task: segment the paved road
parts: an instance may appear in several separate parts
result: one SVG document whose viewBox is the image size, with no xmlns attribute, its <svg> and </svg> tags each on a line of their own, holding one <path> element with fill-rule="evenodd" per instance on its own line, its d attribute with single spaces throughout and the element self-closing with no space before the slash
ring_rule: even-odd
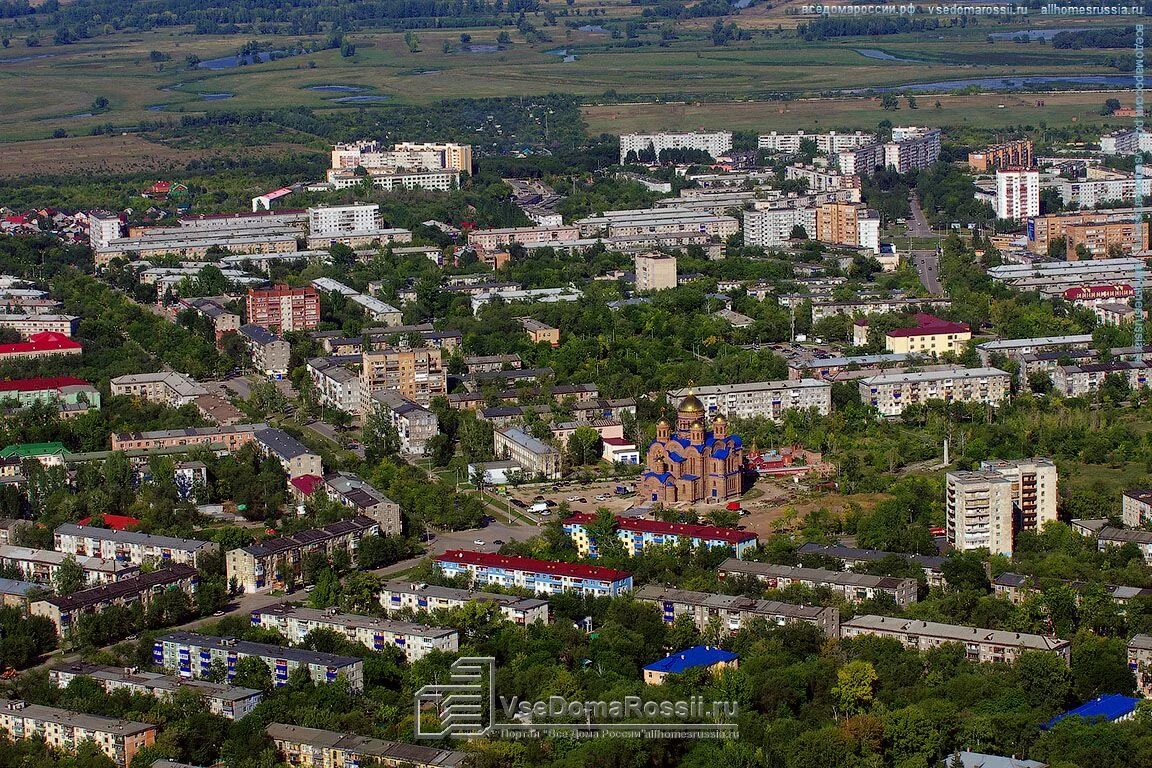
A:
<svg viewBox="0 0 1152 768">
<path fill-rule="evenodd" d="M 919 202 L 918 194 L 912 193 L 909 199 L 911 214 L 908 224 L 909 232 L 912 237 L 933 237 L 934 233 L 924 214 Z"/>
<path fill-rule="evenodd" d="M 927 291 L 934 296 L 944 295 L 939 273 L 939 259 L 935 250 L 913 250 L 911 257 L 912 264 L 916 270 L 922 284 Z"/>
</svg>

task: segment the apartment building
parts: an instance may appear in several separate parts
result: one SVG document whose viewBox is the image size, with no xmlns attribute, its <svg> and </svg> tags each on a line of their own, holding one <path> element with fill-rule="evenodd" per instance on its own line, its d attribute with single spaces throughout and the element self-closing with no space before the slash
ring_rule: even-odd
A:
<svg viewBox="0 0 1152 768">
<path fill-rule="evenodd" d="M 235 254 L 278 254 L 297 253 L 297 232 L 280 227 L 249 228 L 238 231 L 193 231 L 180 227 L 152 227 L 135 233 L 128 237 L 112 240 L 102 247 L 95 249 L 94 256 L 96 269 L 101 269 L 117 258 L 129 261 L 147 260 L 171 256 L 193 259 L 209 258 L 222 250 Z"/>
<path fill-rule="evenodd" d="M 365 536 L 379 535 L 380 527 L 377 521 L 364 517 L 357 517 L 352 519 L 339 521 L 319 528 L 262 541 L 247 547 L 227 551 L 225 558 L 226 573 L 230 582 L 234 579 L 243 592 L 253 592 L 273 588 L 283 588 L 289 583 L 298 584 L 302 582 L 301 561 L 306 554 L 317 552 L 329 556 L 339 549 L 348 551 L 352 556 Z"/>
<path fill-rule="evenodd" d="M 758 138 L 757 148 L 786 153 L 798 153 L 804 141 L 811 141 L 815 144 L 817 151 L 830 155 L 875 143 L 877 138 L 874 134 L 858 131 L 851 133 L 839 133 L 834 131 L 826 133 L 810 134 L 800 131 L 793 133 L 779 133 L 773 131 L 768 134 L 761 134 Z"/>
<path fill-rule="evenodd" d="M 11 409 L 20 410 L 36 405 L 48 405 L 54 407 L 61 418 L 71 418 L 101 407 L 101 398 L 99 390 L 86 381 L 72 376 L 58 376 L 13 380 L 0 382 L 0 411 Z"/>
<path fill-rule="evenodd" d="M 1136 689 L 1139 694 L 1147 698 L 1152 697 L 1152 635 L 1144 634 L 1137 634 L 1129 642 L 1127 648 L 1128 667 L 1136 678 Z"/>
<path fill-rule="evenodd" d="M 231 720 L 238 720 L 249 714 L 261 702 L 263 694 L 259 690 L 221 683 L 188 679 L 151 672 L 140 671 L 134 667 L 127 668 L 96 665 L 84 662 L 73 662 L 49 670 L 49 679 L 56 687 L 65 688 L 75 679 L 89 679 L 95 681 L 108 695 L 118 690 L 126 690 L 134 694 L 146 695 L 165 700 L 171 699 L 179 690 L 191 690 L 205 702 L 210 713 Z"/>
<path fill-rule="evenodd" d="M 796 227 L 802 227 L 806 237 L 815 238 L 817 229 L 817 216 L 815 208 L 806 207 L 748 210 L 743 212 L 744 241 L 747 246 L 778 247 L 788 243 Z"/>
<path fill-rule="evenodd" d="M 54 532 L 54 547 L 57 551 L 77 556 L 96 557 L 141 565 L 145 563 L 154 564 L 178 564 L 195 566 L 201 556 L 219 552 L 221 546 L 214 542 L 155 535 L 130 531 L 98 528 L 67 523 L 57 527 Z"/>
<path fill-rule="evenodd" d="M 605 567 L 549 561 L 464 550 L 449 550 L 434 559 L 435 567 L 448 578 L 463 576 L 473 586 L 519 587 L 540 594 L 574 593 L 589 596 L 618 596 L 632 589 L 632 574 Z"/>
<path fill-rule="evenodd" d="M 818 627 L 830 638 L 838 637 L 840 623 L 838 610 L 834 607 L 804 606 L 762 599 L 675 589 L 655 584 L 648 584 L 635 591 L 634 596 L 637 601 L 656 605 L 660 609 L 663 621 L 672 625 L 678 617 L 687 615 L 701 632 L 707 630 L 715 619 L 726 632 L 734 634 L 756 620 L 762 620 L 771 625 L 778 626 L 805 623 Z"/>
<path fill-rule="evenodd" d="M 816 208 L 816 220 L 815 239 L 824 242 L 866 248 L 875 253 L 879 253 L 879 230 L 880 220 L 877 212 L 857 203 L 826 203 Z"/>
<path fill-rule="evenodd" d="M 241 324 L 240 315 L 226 309 L 222 302 L 230 297 L 222 297 L 218 299 L 208 298 L 180 298 L 177 305 L 184 309 L 189 309 L 206 318 L 213 324 L 215 338 L 218 345 L 225 333 L 238 331 Z"/>
<path fill-rule="evenodd" d="M 781 296 L 781 303 L 787 306 L 797 306 L 805 300 L 811 300 L 813 321 L 836 316 L 848 315 L 854 317 L 865 315 L 884 314 L 898 312 L 913 312 L 921 309 L 944 310 L 951 308 L 951 301 L 947 299 L 929 299 L 917 297 L 863 298 L 851 301 L 827 301 L 818 296 L 793 294 Z"/>
<path fill-rule="evenodd" d="M 1087 589 L 1099 586 L 1107 595 L 1110 600 L 1118 606 L 1125 605 L 1134 599 L 1152 597 L 1152 589 L 1114 585 L 1097 585 L 1086 582 L 1057 579 L 1038 579 L 1026 575 L 1006 572 L 999 575 L 992 582 L 994 596 L 1007 599 L 1015 605 L 1023 604 L 1028 598 L 1042 594 L 1043 590 L 1042 585 L 1057 584 L 1067 587 L 1075 593 L 1075 601 L 1078 606 L 1082 603 L 1083 592 Z"/>
<path fill-rule="evenodd" d="M 969 153 L 968 162 L 971 169 L 979 173 L 986 173 L 1007 168 L 1029 168 L 1035 165 L 1034 149 L 1032 141 L 1027 139 L 1021 139 L 989 146 L 978 152 Z"/>
<path fill-rule="evenodd" d="M 317 684 L 333 683 L 343 676 L 351 692 L 358 693 L 364 689 L 363 661 L 357 658 L 240 640 L 228 637 L 216 637 L 181 631 L 163 635 L 156 638 L 153 645 L 153 664 L 178 673 L 181 678 L 203 678 L 214 673 L 213 666 L 225 668 L 228 682 L 234 677 L 237 662 L 246 658 L 258 658 L 268 666 L 275 688 L 286 684 L 292 672 L 304 668 L 313 682 Z"/>
<path fill-rule="evenodd" d="M 1141 489 L 1125 491 L 1122 496 L 1122 521 L 1124 526 L 1130 528 L 1143 528 L 1147 523 L 1152 522 L 1152 490 Z M 3 548 L 0 548 L 0 562 L 3 557 Z"/>
<path fill-rule="evenodd" d="M 1137 187 L 1135 175 L 1126 173 L 1089 168 L 1087 178 L 1079 180 L 1058 179 L 1056 185 L 1065 206 L 1070 208 L 1092 209 L 1134 199 Z M 1152 178 L 1143 175 L 1140 182 L 1141 195 L 1146 198 L 1152 193 Z"/>
<path fill-rule="evenodd" d="M 278 631 L 292 644 L 301 644 L 312 630 L 328 630 L 374 651 L 382 651 L 387 648 L 396 648 L 402 652 L 409 663 L 421 660 L 434 651 L 453 653 L 459 650 L 459 634 L 456 630 L 362 615 L 343 613 L 334 608 L 323 610 L 280 603 L 269 607 L 251 611 L 252 626 Z"/>
<path fill-rule="evenodd" d="M 935 357 L 947 353 L 960 353 L 971 339 L 970 327 L 965 323 L 947 321 L 930 314 L 919 312 L 914 315 L 914 326 L 886 331 L 884 339 L 886 351 L 895 354 L 916 354 Z M 866 318 L 860 318 L 853 324 L 853 345 L 864 346 L 869 342 L 870 325 Z"/>
<path fill-rule="evenodd" d="M 140 568 L 136 565 L 118 560 L 96 557 L 76 556 L 52 550 L 30 548 L 12 545 L 0 545 L 0 566 L 18 571 L 23 579 L 43 585 L 52 585 L 56 583 L 59 569 L 65 560 L 71 558 L 79 565 L 84 574 L 84 585 L 89 586 L 113 583 L 137 575 Z"/>
<path fill-rule="evenodd" d="M 858 385 L 862 402 L 876 408 L 881 416 L 900 416 L 908 405 L 927 403 L 932 400 L 942 400 L 946 402 L 971 402 L 997 406 L 1009 399 L 1011 388 L 1011 375 L 1003 370 L 992 368 L 976 368 L 882 374 L 864 379 Z"/>
<path fill-rule="evenodd" d="M 1064 258 L 1069 261 L 1077 261 L 1083 258 L 1100 259 L 1110 258 L 1118 248 L 1121 254 L 1128 256 L 1138 253 L 1146 253 L 1149 247 L 1148 222 L 1143 221 L 1138 225 L 1132 222 L 1103 222 L 1089 221 L 1084 223 L 1069 223 L 1064 227 L 1065 247 Z"/>
<path fill-rule="evenodd" d="M 1017 460 L 990 460 L 981 462 L 981 472 L 995 472 L 1011 481 L 1014 531 L 1040 531 L 1046 523 L 1057 521 L 1058 481 L 1057 467 L 1050 459 L 1038 457 Z"/>
<path fill-rule="evenodd" d="M 111 440 L 111 450 L 116 451 L 139 450 L 147 450 L 188 446 L 206 446 L 231 453 L 237 451 L 250 442 L 254 441 L 256 432 L 267 429 L 267 424 L 239 424 L 227 426 L 205 427 L 141 432 L 113 433 Z"/>
<path fill-rule="evenodd" d="M 668 391 L 667 396 L 670 402 L 678 402 L 692 393 L 704 404 L 708 417 L 722 414 L 727 418 L 751 418 L 761 416 L 777 422 L 781 420 L 785 411 L 815 409 L 818 414 L 827 415 L 832 409 L 831 383 L 815 379 L 752 382 L 741 384 L 707 386 Z"/>
<path fill-rule="evenodd" d="M 398 536 L 402 534 L 402 519 L 400 505 L 380 492 L 376 488 L 353 473 L 338 471 L 329 473 L 323 477 L 323 491 L 328 497 L 356 513 L 357 518 L 366 518 L 376 521 L 379 526 L 379 535 Z"/>
<path fill-rule="evenodd" d="M 1047 636 L 882 616 L 866 615 L 842 622 L 841 635 L 845 640 L 865 635 L 893 638 L 907 648 L 924 651 L 947 644 L 957 643 L 964 645 L 966 659 L 985 663 L 1014 663 L 1022 652 L 1029 651 L 1041 651 L 1054 653 L 1067 663 L 1070 657 L 1070 642 Z"/>
<path fill-rule="evenodd" d="M 411 611 L 415 613 L 429 613 L 442 610 L 453 610 L 469 604 L 492 604 L 504 618 L 516 624 L 525 625 L 536 623 L 549 624 L 549 606 L 546 600 L 438 586 L 401 580 L 393 580 L 383 584 L 380 595 L 381 606 L 388 613 Z"/>
<path fill-rule="evenodd" d="M 45 617 L 53 622 L 58 635 L 67 636 L 77 625 L 83 616 L 101 612 L 113 606 L 129 606 L 138 604 L 146 608 L 157 595 L 178 590 L 184 592 L 190 601 L 194 598 L 199 579 L 196 569 L 190 565 L 174 564 L 162 568 L 118 581 L 78 591 L 66 596 L 53 596 L 32 602 L 29 608 L 31 615 Z"/>
<path fill-rule="evenodd" d="M 997 218 L 1022 221 L 1040 214 L 1040 187 L 1038 170 L 1018 167 L 1012 167 L 996 170 L 996 195 L 995 210 Z"/>
<path fill-rule="evenodd" d="M 616 535 L 628 556 L 635 556 L 652 547 L 677 547 L 684 543 L 693 548 L 729 548 L 733 550 L 736 558 L 741 558 L 750 550 L 759 546 L 758 538 L 754 532 L 707 525 L 672 523 L 655 520 L 616 516 Z M 595 537 L 591 536 L 587 527 L 596 520 L 596 515 L 588 513 L 578 513 L 563 520 L 563 528 L 582 557 L 598 558 L 599 550 Z"/>
<path fill-rule="evenodd" d="M 921 555 L 914 555 L 877 550 L 836 545 L 823 545 L 809 542 L 801 545 L 797 550 L 799 556 L 814 555 L 839 561 L 846 568 L 866 567 L 870 564 L 875 563 L 894 557 L 919 565 L 924 573 L 929 587 L 942 587 L 946 583 L 943 575 L 942 568 L 945 558 L 939 556 Z"/>
<path fill-rule="evenodd" d="M 910 364 L 914 364 L 917 360 L 916 356 L 905 353 L 884 353 L 880 354 L 806 359 L 800 358 L 789 361 L 789 379 L 794 381 L 806 378 L 813 378 L 830 382 L 838 380 L 843 376 L 856 378 L 882 373 L 885 369 L 903 370 Z"/>
<path fill-rule="evenodd" d="M 986 548 L 993 554 L 1011 555 L 1014 549 L 1013 496 L 1013 481 L 995 470 L 948 472 L 946 479 L 946 534 L 949 544 L 959 551 Z"/>
<path fill-rule="evenodd" d="M 352 171 L 359 167 L 369 171 L 390 168 L 425 169 L 429 170 L 442 169 L 471 173 L 472 165 L 472 146 L 467 144 L 427 142 L 401 142 L 395 144 L 389 149 L 375 140 L 335 144 L 331 154 L 331 168 Z"/>
<path fill-rule="evenodd" d="M 317 397 L 322 405 L 355 414 L 360 408 L 360 373 L 355 369 L 361 366 L 361 354 L 312 358 L 307 363 L 307 371 Z"/>
<path fill-rule="evenodd" d="M 1147 151 L 1152 151 L 1152 133 L 1132 128 L 1127 129 L 1119 129 L 1102 135 L 1100 141 L 1100 150 L 1102 154 L 1123 156 L 1134 155 Z"/>
<path fill-rule="evenodd" d="M 255 443 L 262 454 L 276 458 L 282 466 L 289 479 L 307 475 L 319 476 L 323 474 L 322 461 L 320 455 L 280 429 L 270 428 L 257 431 L 255 435 Z"/>
<path fill-rule="evenodd" d="M 688 234 L 702 234 L 722 241 L 740 231 L 740 222 L 733 217 L 719 216 L 704 212 L 673 208 L 651 208 L 607 211 L 600 215 L 585 218 L 576 222 L 580 229 L 580 236 L 586 238 L 597 238 L 606 236 L 610 238 Z"/>
<path fill-rule="evenodd" d="M 309 233 L 311 237 L 325 237 L 376 231 L 381 228 L 381 220 L 378 203 L 354 203 L 346 205 L 323 205 L 308 209 Z"/>
<path fill-rule="evenodd" d="M 429 441 L 439 433 L 438 417 L 434 412 L 390 390 L 380 390 L 373 394 L 373 401 L 378 412 L 393 425 L 399 437 L 401 453 L 419 456 L 426 454 Z"/>
<path fill-rule="evenodd" d="M 1086 363 L 1078 365 L 1059 365 L 1054 368 L 1052 379 L 1055 391 L 1066 397 L 1076 397 L 1089 396 L 1096 393 L 1109 376 L 1117 376 L 1127 381 L 1131 389 L 1136 390 L 1149 386 L 1151 364 L 1141 361 L 1127 361 L 1119 360 L 1106 363 Z"/>
<path fill-rule="evenodd" d="M 74 335 L 79 318 L 75 316 L 56 314 L 0 314 L 0 328 L 8 328 L 19 333 L 26 339 L 30 339 L 34 335 L 42 333 L 53 333 L 62 335 L 69 338 Z"/>
<path fill-rule="evenodd" d="M 17 608 L 23 613 L 27 613 L 28 607 L 32 599 L 45 590 L 44 586 L 36 583 L 6 578 L 0 578 L 0 607 L 12 607 Z"/>
<path fill-rule="evenodd" d="M 467 242 L 473 248 L 485 251 L 499 250 L 514 244 L 526 245 L 555 243 L 575 240 L 580 237 L 580 228 L 574 225 L 548 227 L 520 227 L 469 231 Z"/>
<path fill-rule="evenodd" d="M 892 132 L 892 141 L 884 145 L 884 155 L 885 165 L 903 173 L 928 167 L 939 159 L 941 147 L 941 131 L 937 129 L 914 127 L 895 127 Z"/>
<path fill-rule="evenodd" d="M 320 322 L 320 304 L 319 293 L 314 287 L 292 288 L 285 285 L 278 285 L 268 289 L 249 289 L 247 296 L 247 319 L 249 324 L 257 325 L 281 333 L 314 329 Z"/>
<path fill-rule="evenodd" d="M 154 743 L 158 732 L 157 725 L 85 714 L 59 708 L 26 703 L 20 700 L 0 698 L 0 730 L 13 740 L 43 739 L 48 746 L 65 753 L 74 753 L 77 746 L 87 741 L 93 741 L 105 755 L 121 768 L 127 768 L 139 750 Z"/>
<path fill-rule="evenodd" d="M 502 457 L 518 464 L 529 477 L 540 475 L 547 479 L 556 479 L 561 477 L 561 455 L 557 449 L 534 437 L 519 427 L 510 427 L 494 431 L 494 452 L 497 457 Z"/>
<path fill-rule="evenodd" d="M 560 330 L 557 328 L 530 317 L 523 317 L 518 319 L 533 344 L 546 343 L 555 348 L 560 345 Z"/>
<path fill-rule="evenodd" d="M 30 333 L 26 341 L 12 343 L 0 344 L 0 361 L 7 362 L 9 361 L 57 356 L 70 356 L 82 354 L 82 346 L 65 334 L 53 332 Z"/>
<path fill-rule="evenodd" d="M 1000 339 L 981 343 L 976 346 L 976 350 L 981 360 L 981 365 L 990 365 L 993 354 L 1002 354 L 1009 358 L 1018 360 L 1024 355 L 1036 353 L 1089 349 L 1094 341 L 1091 334 L 1072 335 L 1015 339 Z"/>
<path fill-rule="evenodd" d="M 714 159 L 732 150 L 732 132 L 679 132 L 671 133 L 662 132 L 649 134 L 637 133 L 628 133 L 620 135 L 620 161 L 623 165 L 631 152 L 638 156 L 642 153 L 652 152 L 658 160 L 660 153 L 666 150 L 686 149 L 706 152 Z"/>
<path fill-rule="evenodd" d="M 162 371 L 155 373 L 133 374 L 116 377 L 110 380 L 110 392 L 112 396 L 127 396 L 148 402 L 156 402 L 176 408 L 195 403 L 198 398 L 208 394 L 208 390 L 201 384 L 185 374 L 173 371 Z"/>
<path fill-rule="evenodd" d="M 802 180 L 807 182 L 809 192 L 825 192 L 860 186 L 859 177 L 845 175 L 834 169 L 795 163 L 785 168 L 785 180 Z"/>
<path fill-rule="evenodd" d="M 1099 551 L 1103 551 L 1110 547 L 1133 543 L 1139 550 L 1146 563 L 1152 565 L 1152 531 L 1104 526 L 1096 533 Z"/>
<path fill-rule="evenodd" d="M 359 188 L 368 180 L 373 187 L 387 191 L 420 189 L 432 191 L 449 191 L 460 188 L 460 173 L 453 170 L 369 170 L 367 176 L 361 176 L 352 171 L 331 169 L 326 174 L 328 183 L 335 189 Z M 396 240 L 398 242 L 411 242 L 411 237 L 407 230 L 379 230 L 379 232 L 408 233 L 408 237 Z M 310 248 L 313 242 L 319 242 L 321 238 L 309 238 Z"/>
<path fill-rule="evenodd" d="M 253 368 L 259 373 L 273 380 L 281 380 L 287 378 L 289 372 L 291 351 L 289 343 L 260 325 L 246 324 L 239 327 L 238 332 L 245 340 L 252 362 Z"/>
<path fill-rule="evenodd" d="M 322 730 L 280 723 L 270 723 L 265 730 L 285 763 L 298 768 L 358 768 L 362 765 L 372 765 L 384 768 L 461 768 L 471 756 L 466 752 L 367 738 L 347 733 Z"/>
<path fill-rule="evenodd" d="M 719 565 L 718 576 L 721 580 L 733 578 L 754 578 L 765 585 L 765 589 L 782 590 L 795 585 L 816 589 L 827 588 L 850 603 L 857 603 L 887 595 L 902 609 L 918 601 L 918 583 L 916 579 L 872 575 L 816 568 L 807 568 L 739 560 L 735 558 L 730 558 Z"/>
<path fill-rule="evenodd" d="M 634 266 L 636 278 L 635 285 L 638 292 L 658 291 L 674 288 L 678 285 L 677 264 L 677 257 L 658 253 L 637 253 L 634 258 Z"/>
<path fill-rule="evenodd" d="M 1076 243 L 1082 242 L 1092 251 L 1094 259 L 1106 258 L 1107 254 L 1107 245 L 1118 244 L 1130 251 L 1139 234 L 1139 247 L 1142 252 L 1148 248 L 1148 228 L 1146 224 L 1138 228 L 1134 224 L 1135 216 L 1132 208 L 1097 210 L 1059 213 L 1033 217 L 1029 220 L 1027 230 L 1027 247 L 1030 252 L 1046 255 L 1052 242 L 1060 238 L 1065 238 L 1067 251 L 1068 240 L 1076 239 Z M 1097 253 L 1100 243 L 1105 244 L 1105 251 Z M 1075 244 L 1071 244 L 1072 257 L 1076 258 Z M 1070 234 L 1068 227 L 1078 227 L 1076 231 Z"/>
<path fill-rule="evenodd" d="M 391 390 L 423 406 L 428 406 L 433 398 L 447 393 L 447 376 L 441 349 L 433 346 L 404 348 L 386 347 L 364 350 L 361 359 L 361 370 L 359 387 L 361 415 L 370 413 L 374 407 L 373 395 L 380 390 Z"/>
</svg>

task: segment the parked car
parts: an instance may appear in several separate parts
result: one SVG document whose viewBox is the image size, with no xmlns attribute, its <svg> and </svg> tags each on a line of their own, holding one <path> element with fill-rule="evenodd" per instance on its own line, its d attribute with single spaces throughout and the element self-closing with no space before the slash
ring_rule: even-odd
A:
<svg viewBox="0 0 1152 768">
<path fill-rule="evenodd" d="M 473 542 L 474 545 L 481 546 L 485 545 L 486 543 L 484 540 L 480 539 L 475 539 Z"/>
</svg>

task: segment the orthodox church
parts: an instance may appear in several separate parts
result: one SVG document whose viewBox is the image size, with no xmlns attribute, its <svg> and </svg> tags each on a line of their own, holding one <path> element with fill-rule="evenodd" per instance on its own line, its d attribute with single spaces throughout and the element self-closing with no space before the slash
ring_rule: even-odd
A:
<svg viewBox="0 0 1152 768">
<path fill-rule="evenodd" d="M 727 423 L 723 416 L 717 416 L 710 425 L 706 425 L 706 410 L 700 399 L 690 393 L 678 405 L 676 431 L 663 419 L 657 426 L 657 438 L 647 449 L 646 468 L 637 486 L 641 498 L 662 504 L 712 502 L 724 502 L 738 497 L 742 492 L 743 445 L 740 436 L 729 435 Z"/>
</svg>

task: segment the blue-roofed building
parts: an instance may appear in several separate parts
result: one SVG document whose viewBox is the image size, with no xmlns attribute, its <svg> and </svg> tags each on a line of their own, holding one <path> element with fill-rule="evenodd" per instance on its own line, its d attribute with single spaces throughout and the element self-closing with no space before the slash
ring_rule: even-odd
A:
<svg viewBox="0 0 1152 768">
<path fill-rule="evenodd" d="M 644 683 L 652 685 L 662 684 L 668 675 L 683 673 L 688 670 L 701 668 L 717 671 L 730 667 L 737 668 L 739 658 L 737 654 L 717 647 L 701 645 L 689 648 L 669 655 L 644 667 Z"/>
<path fill-rule="evenodd" d="M 1132 718 L 1141 699 L 1134 697 L 1117 694 L 1108 694 L 1093 699 L 1074 709 L 1056 716 L 1041 726 L 1043 730 L 1048 730 L 1064 719 L 1071 717 L 1080 717 L 1088 720 L 1101 719 L 1107 722 L 1118 722 Z"/>
<path fill-rule="evenodd" d="M 941 768 L 949 768 L 958 757 L 963 768 L 1048 768 L 1048 764 L 1037 761 L 1004 756 L 995 755 L 965 751 L 961 751 L 951 756 L 940 764 Z"/>
<path fill-rule="evenodd" d="M 0 606 L 7 607 L 17 607 L 26 609 L 32 595 L 39 591 L 45 591 L 44 585 L 30 582 L 5 578 L 0 578 Z"/>
<path fill-rule="evenodd" d="M 676 432 L 665 420 L 658 423 L 656 440 L 649 446 L 646 458 L 646 467 L 638 484 L 638 492 L 643 500 L 667 504 L 708 502 L 722 503 L 739 497 L 743 491 L 743 445 L 739 436 L 729 434 L 726 420 L 718 415 L 710 425 L 706 423 L 704 406 L 698 398 L 689 393 L 678 405 Z"/>
</svg>

